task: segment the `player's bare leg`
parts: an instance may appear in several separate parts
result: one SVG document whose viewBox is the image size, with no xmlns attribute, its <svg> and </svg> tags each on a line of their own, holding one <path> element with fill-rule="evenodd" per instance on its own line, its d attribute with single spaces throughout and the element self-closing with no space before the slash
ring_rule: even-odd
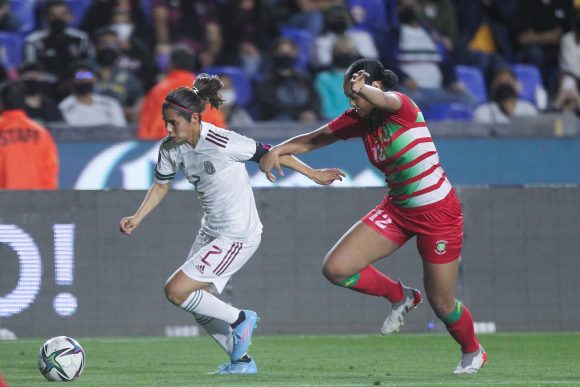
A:
<svg viewBox="0 0 580 387">
<path fill-rule="evenodd" d="M 384 237 L 363 222 L 357 222 L 337 243 L 326 256 L 323 266 L 323 273 L 330 282 L 362 293 L 384 297 L 392 303 L 391 311 L 380 331 L 384 334 L 398 330 L 403 323 L 405 314 L 422 300 L 418 290 L 405 287 L 399 282 L 394 281 L 376 269 L 371 264 L 394 253 L 399 247 L 396 243 Z"/>
<path fill-rule="evenodd" d="M 472 316 L 468 309 L 458 300 L 455 297 L 456 282 L 459 264 L 459 259 L 452 262 L 444 264 L 435 264 L 424 262 L 424 284 L 427 298 L 435 313 L 445 324 L 452 337 L 460 344 L 462 352 L 462 359 L 453 373 L 477 373 L 484 364 L 487 358 L 486 354 L 475 335 Z"/>
</svg>

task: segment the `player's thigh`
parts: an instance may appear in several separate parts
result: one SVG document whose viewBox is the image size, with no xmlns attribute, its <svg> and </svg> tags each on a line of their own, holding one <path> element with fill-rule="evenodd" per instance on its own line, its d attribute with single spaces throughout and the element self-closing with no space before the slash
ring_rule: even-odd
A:
<svg viewBox="0 0 580 387">
<path fill-rule="evenodd" d="M 340 276 L 350 276 L 355 274 L 374 262 L 391 254 L 399 248 L 399 244 L 379 233 L 373 228 L 359 220 L 350 230 L 346 232 L 329 252 L 326 257 L 323 264 L 325 274 Z"/>
</svg>

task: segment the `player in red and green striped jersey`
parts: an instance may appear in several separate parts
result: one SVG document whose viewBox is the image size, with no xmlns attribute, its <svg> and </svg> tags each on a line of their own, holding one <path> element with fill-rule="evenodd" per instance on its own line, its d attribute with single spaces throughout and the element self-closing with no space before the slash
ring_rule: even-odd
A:
<svg viewBox="0 0 580 387">
<path fill-rule="evenodd" d="M 283 174 L 278 161 L 279 156 L 305 153 L 341 140 L 357 137 L 362 138 L 370 163 L 386 175 L 388 192 L 383 201 L 352 227 L 327 254 L 323 266 L 323 273 L 330 282 L 366 294 L 384 297 L 392 303 L 391 310 L 381 329 L 382 335 L 398 331 L 403 324 L 406 313 L 416 307 L 423 300 L 420 292 L 391 279 L 371 265 L 375 262 L 390 255 L 415 235 L 418 249 L 423 261 L 424 285 L 428 300 L 436 314 L 445 324 L 449 332 L 461 346 L 462 358 L 454 373 L 476 373 L 485 363 L 487 355 L 476 337 L 471 312 L 454 296 L 463 236 L 463 218 L 461 205 L 439 161 L 439 157 L 421 111 L 407 95 L 392 90 L 398 82 L 396 75 L 376 60 L 361 59 L 352 64 L 344 75 L 344 92 L 350 100 L 351 108 L 329 123 L 310 133 L 297 136 L 273 147 L 261 160 L 261 167 L 270 181 L 276 181 L 272 168 Z"/>
</svg>

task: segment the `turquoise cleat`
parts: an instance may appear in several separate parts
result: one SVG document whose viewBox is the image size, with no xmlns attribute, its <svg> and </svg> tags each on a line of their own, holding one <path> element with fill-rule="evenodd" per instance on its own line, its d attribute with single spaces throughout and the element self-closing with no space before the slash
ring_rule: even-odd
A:
<svg viewBox="0 0 580 387">
<path fill-rule="evenodd" d="M 259 318 L 256 312 L 248 310 L 244 310 L 245 316 L 245 320 L 233 329 L 232 333 L 234 342 L 232 352 L 230 356 L 232 363 L 237 363 L 248 350 L 251 343 L 252 334 L 257 325 Z"/>
<path fill-rule="evenodd" d="M 256 363 L 253 358 L 250 362 L 246 362 L 240 361 L 227 363 L 223 365 L 216 371 L 209 373 L 212 374 L 224 375 L 231 374 L 257 374 L 258 372 Z"/>
</svg>

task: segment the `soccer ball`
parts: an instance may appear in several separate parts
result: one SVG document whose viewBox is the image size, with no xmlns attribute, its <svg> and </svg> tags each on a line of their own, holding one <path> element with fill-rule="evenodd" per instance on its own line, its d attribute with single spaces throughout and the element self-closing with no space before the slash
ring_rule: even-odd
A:
<svg viewBox="0 0 580 387">
<path fill-rule="evenodd" d="M 77 341 L 67 336 L 59 336 L 49 339 L 40 349 L 38 359 L 38 363 L 40 371 L 44 377 L 50 381 L 71 381 L 77 378 L 82 372 L 85 366 L 85 354 L 83 349 Z"/>
</svg>

